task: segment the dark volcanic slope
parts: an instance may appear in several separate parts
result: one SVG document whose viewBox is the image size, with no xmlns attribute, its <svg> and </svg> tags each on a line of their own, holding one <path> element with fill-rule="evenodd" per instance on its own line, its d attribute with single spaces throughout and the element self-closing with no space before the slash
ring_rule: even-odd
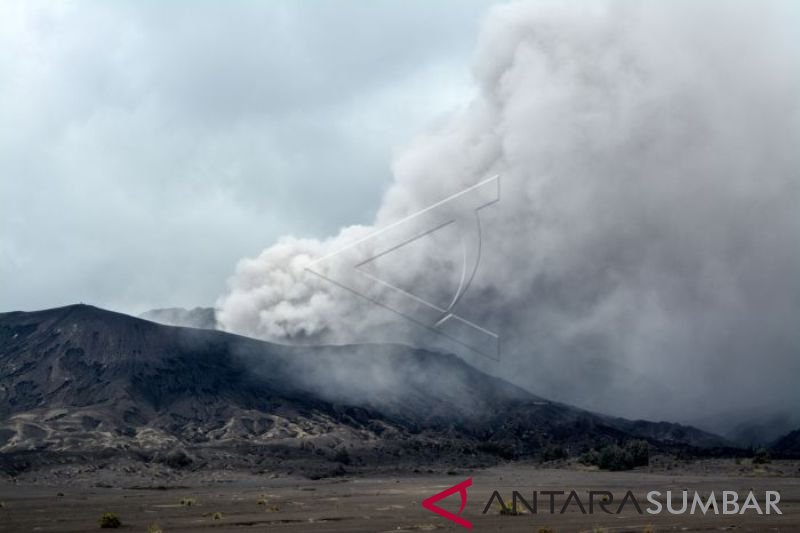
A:
<svg viewBox="0 0 800 533">
<path fill-rule="evenodd" d="M 512 456 L 531 454 L 550 444 L 563 444 L 576 449 L 637 436 L 699 445 L 719 445 L 721 440 L 697 430 L 672 424 L 626 421 L 597 415 L 538 398 L 506 382 L 481 373 L 454 356 L 394 345 L 368 345 L 329 347 L 285 347 L 221 332 L 166 326 L 84 305 L 42 311 L 0 314 L 0 451 L 39 450 L 96 450 L 101 449 L 160 450 L 176 448 L 281 446 L 327 456 L 344 447 L 359 452 L 359 456 L 418 454 L 457 450 L 466 454 L 489 452 Z"/>
<path fill-rule="evenodd" d="M 800 428 L 785 435 L 778 439 L 772 444 L 771 449 L 773 452 L 779 456 L 785 457 L 800 458 Z"/>
</svg>

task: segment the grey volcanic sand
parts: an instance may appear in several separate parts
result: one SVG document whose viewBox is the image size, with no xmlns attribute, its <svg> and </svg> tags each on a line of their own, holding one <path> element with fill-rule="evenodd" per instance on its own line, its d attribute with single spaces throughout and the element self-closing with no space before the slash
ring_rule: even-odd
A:
<svg viewBox="0 0 800 533">
<path fill-rule="evenodd" d="M 122 531 L 147 531 L 148 524 L 158 524 L 164 533 L 201 531 L 228 532 L 264 531 L 373 532 L 465 530 L 423 509 L 420 501 L 470 476 L 474 479 L 463 516 L 474 523 L 474 531 L 535 532 L 546 526 L 555 532 L 594 531 L 643 531 L 650 525 L 654 531 L 800 531 L 800 474 L 797 462 L 778 462 L 758 468 L 736 465 L 730 460 L 703 461 L 656 473 L 643 470 L 619 473 L 562 469 L 540 469 L 533 465 L 507 465 L 481 471 L 444 474 L 404 474 L 396 478 L 386 474 L 356 478 L 340 478 L 315 481 L 289 477 L 270 478 L 232 472 L 196 473 L 160 486 L 157 480 L 148 485 L 133 485 L 130 479 L 116 475 L 120 486 L 102 487 L 87 485 L 84 477 L 72 483 L 27 475 L 14 482 L 7 479 L 0 484 L 0 531 L 86 532 L 99 530 L 97 520 L 104 511 L 115 511 L 123 521 Z M 630 504 L 621 515 L 583 515 L 575 504 L 563 515 L 541 514 L 549 506 L 541 500 L 539 515 L 500 516 L 496 505 L 485 515 L 480 513 L 495 488 L 508 500 L 515 489 L 528 499 L 532 490 L 576 490 L 583 497 L 588 490 L 610 490 L 620 497 L 630 488 L 645 506 L 645 495 L 649 490 L 676 491 L 683 489 L 705 493 L 724 490 L 755 491 L 762 498 L 764 490 L 780 490 L 782 515 L 706 516 L 638 515 Z M 458 510 L 458 494 L 440 503 L 444 508 Z M 180 505 L 184 498 L 194 498 L 193 506 Z M 215 520 L 212 515 L 218 511 L 223 516 Z M 100 470 L 94 479 L 103 480 Z"/>
</svg>

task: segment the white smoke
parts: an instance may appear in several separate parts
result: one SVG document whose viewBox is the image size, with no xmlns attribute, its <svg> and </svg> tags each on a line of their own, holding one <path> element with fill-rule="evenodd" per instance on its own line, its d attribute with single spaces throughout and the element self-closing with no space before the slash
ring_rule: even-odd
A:
<svg viewBox="0 0 800 533">
<path fill-rule="evenodd" d="M 796 322 L 800 312 L 800 216 L 796 214 L 800 181 L 800 55 L 783 20 L 790 4 L 654 2 L 594 3 L 514 4 L 494 8 L 485 21 L 474 69 L 481 96 L 444 126 L 421 137 L 393 163 L 395 182 L 384 198 L 373 227 L 380 228 L 497 173 L 502 175 L 502 202 L 482 212 L 484 246 L 479 273 L 457 312 L 500 333 L 504 341 L 500 366 L 461 353 L 473 363 L 545 395 L 617 414 L 680 419 L 746 409 L 755 412 L 800 404 L 800 334 Z M 278 341 L 339 342 L 387 339 L 422 343 L 408 324 L 305 270 L 309 262 L 368 233 L 374 228 L 348 227 L 326 241 L 285 238 L 253 259 L 241 260 L 217 309 L 220 326 L 234 332 Z M 407 284 L 437 297 L 455 252 L 441 239 L 421 245 L 394 268 Z"/>
</svg>

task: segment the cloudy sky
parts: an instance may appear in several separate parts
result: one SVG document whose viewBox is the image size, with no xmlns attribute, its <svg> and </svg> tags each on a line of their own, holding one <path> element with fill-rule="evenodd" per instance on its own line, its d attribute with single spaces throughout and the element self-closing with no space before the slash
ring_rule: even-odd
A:
<svg viewBox="0 0 800 533">
<path fill-rule="evenodd" d="M 322 238 L 346 224 L 370 223 L 391 180 L 392 156 L 418 133 L 465 105 L 475 94 L 470 72 L 480 21 L 489 1 L 412 2 L 358 1 L 328 3 L 268 2 L 185 3 L 135 2 L 0 2 L 0 310 L 44 308 L 81 301 L 133 313 L 157 306 L 213 305 L 239 258 L 257 253 L 285 233 Z"/>
<path fill-rule="evenodd" d="M 792 0 L 703 2 L 642 1 L 510 3 L 490 9 L 489 3 L 464 1 L 254 2 L 85 2 L 1 2 L 0 10 L 0 310 L 43 308 L 82 301 L 135 314 L 151 307 L 216 305 L 220 328 L 278 342 L 427 341 L 393 316 L 309 274 L 303 267 L 317 258 L 498 173 L 502 175 L 502 201 L 481 215 L 481 266 L 457 312 L 501 336 L 503 365 L 459 352 L 474 364 L 551 398 L 624 416 L 685 421 L 732 432 L 744 413 L 780 415 L 784 429 L 797 426 L 800 303 L 797 200 L 800 187 L 800 47 L 796 38 L 800 9 Z M 445 283 L 463 241 L 433 238 L 381 271 L 395 286 L 451 302 Z"/>
</svg>

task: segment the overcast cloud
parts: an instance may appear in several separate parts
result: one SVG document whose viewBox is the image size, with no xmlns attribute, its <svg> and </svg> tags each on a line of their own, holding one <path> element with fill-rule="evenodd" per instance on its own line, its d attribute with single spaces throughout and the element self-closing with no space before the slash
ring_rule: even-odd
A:
<svg viewBox="0 0 800 533">
<path fill-rule="evenodd" d="M 800 186 L 800 51 L 796 37 L 798 7 L 790 2 L 620 2 L 516 3 L 492 9 L 483 27 L 473 71 L 481 92 L 464 111 L 399 154 L 393 165 L 395 179 L 371 225 L 348 225 L 324 240 L 286 238 L 239 264 L 218 307 L 218 322 L 227 330 L 272 340 L 328 343 L 391 339 L 427 346 L 423 328 L 408 333 L 396 316 L 306 271 L 303 266 L 495 174 L 502 175 L 501 201 L 481 212 L 481 263 L 473 282 L 453 312 L 501 336 L 501 363 L 453 346 L 444 346 L 477 365 L 547 397 L 623 416 L 687 421 L 718 431 L 736 432 L 735 425 L 752 416 L 780 416 L 783 432 L 800 425 L 800 340 L 796 318 L 800 316 L 798 191 Z M 376 274 L 390 284 L 446 308 L 455 291 L 442 281 L 451 279 L 463 251 L 459 234 L 437 238 L 435 232 L 385 256 L 381 239 L 365 239 L 360 261 L 380 256 Z M 349 288 L 364 277 L 358 262 L 318 263 L 324 275 Z M 368 296 L 390 304 L 402 295 L 381 284 Z M 460 324 L 436 315 L 427 324 L 452 335 Z"/>
<path fill-rule="evenodd" d="M 0 7 L 0 304 L 2 310 L 43 308 L 82 301 L 133 313 L 155 306 L 213 305 L 238 259 L 256 253 L 282 235 L 324 236 L 347 224 L 371 222 L 390 181 L 392 155 L 425 127 L 464 105 L 475 94 L 468 70 L 486 2 L 347 2 L 323 3 L 269 2 L 183 3 L 86 1 L 62 3 L 1 2 Z"/>
</svg>

